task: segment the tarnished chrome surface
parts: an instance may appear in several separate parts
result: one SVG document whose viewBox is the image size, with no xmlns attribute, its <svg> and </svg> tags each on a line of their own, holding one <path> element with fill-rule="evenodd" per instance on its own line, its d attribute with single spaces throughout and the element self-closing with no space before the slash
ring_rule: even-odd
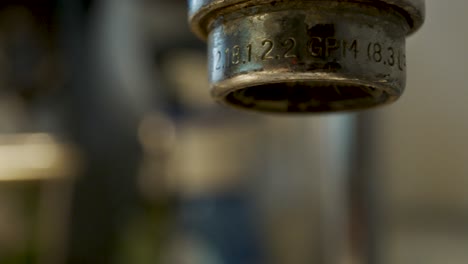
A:
<svg viewBox="0 0 468 264">
<path fill-rule="evenodd" d="M 424 0 L 381 0 L 367 1 L 307 0 L 285 1 L 255 0 L 191 0 L 188 5 L 193 30 L 201 37 L 208 40 L 209 71 L 212 94 L 217 100 L 238 107 L 262 111 L 279 112 L 318 112 L 352 110 L 372 107 L 394 101 L 402 94 L 406 79 L 406 64 L 405 37 L 421 27 L 424 16 Z"/>
</svg>

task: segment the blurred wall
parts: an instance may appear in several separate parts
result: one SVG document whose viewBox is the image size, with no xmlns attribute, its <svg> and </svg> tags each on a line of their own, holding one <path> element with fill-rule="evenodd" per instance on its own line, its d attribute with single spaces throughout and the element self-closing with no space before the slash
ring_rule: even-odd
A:
<svg viewBox="0 0 468 264">
<path fill-rule="evenodd" d="M 376 145 L 380 158 L 380 167 L 386 204 L 385 212 L 387 219 L 384 226 L 388 233 L 388 239 L 385 249 L 389 263 L 468 263 L 468 197 L 466 189 L 468 185 L 468 84 L 466 78 L 468 71 L 466 66 L 468 39 L 466 25 L 468 25 L 468 1 L 462 0 L 441 1 L 437 0 L 427 0 L 427 19 L 423 29 L 409 39 L 407 48 L 408 68 L 408 82 L 407 89 L 401 100 L 390 106 L 378 110 L 379 128 Z"/>
</svg>

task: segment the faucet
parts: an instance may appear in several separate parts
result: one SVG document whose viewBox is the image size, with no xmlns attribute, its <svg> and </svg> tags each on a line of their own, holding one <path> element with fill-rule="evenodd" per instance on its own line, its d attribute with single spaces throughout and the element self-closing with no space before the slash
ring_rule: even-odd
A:
<svg viewBox="0 0 468 264">
<path fill-rule="evenodd" d="M 346 111 L 370 108 L 396 101 L 402 95 L 406 82 L 406 61 L 405 38 L 422 27 L 425 15 L 425 0 L 419 0 L 332 0 L 328 1 L 292 0 L 275 1 L 271 0 L 189 0 L 189 19 L 192 30 L 198 37 L 208 42 L 209 79 L 213 98 L 222 103 L 239 108 L 267 112 L 294 113 L 308 113 Z"/>
</svg>

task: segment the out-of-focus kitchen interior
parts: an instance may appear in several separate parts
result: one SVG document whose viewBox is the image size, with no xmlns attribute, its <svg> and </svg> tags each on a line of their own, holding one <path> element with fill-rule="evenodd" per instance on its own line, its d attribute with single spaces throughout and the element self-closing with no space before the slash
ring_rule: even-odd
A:
<svg viewBox="0 0 468 264">
<path fill-rule="evenodd" d="M 297 116 L 265 115 L 235 110 L 217 104 L 210 98 L 207 79 L 206 46 L 188 30 L 186 1 L 164 0 L 5 0 L 0 2 L 0 264 L 114 263 L 119 264 L 283 264 L 322 263 L 414 264 L 468 263 L 468 89 L 467 84 L 468 38 L 464 32 L 468 2 L 461 0 L 444 1 L 427 0 L 427 18 L 423 28 L 408 40 L 408 85 L 403 97 L 392 105 L 357 113 Z"/>
</svg>

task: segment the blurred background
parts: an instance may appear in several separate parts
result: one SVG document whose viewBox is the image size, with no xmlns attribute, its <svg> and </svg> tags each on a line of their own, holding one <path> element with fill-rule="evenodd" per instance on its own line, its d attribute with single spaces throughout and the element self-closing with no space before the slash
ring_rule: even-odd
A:
<svg viewBox="0 0 468 264">
<path fill-rule="evenodd" d="M 461 0 L 444 1 L 427 0 L 427 20 L 423 29 L 408 40 L 408 85 L 404 95 L 396 104 L 361 113 L 299 117 L 269 116 L 235 111 L 214 104 L 209 97 L 204 44 L 188 31 L 185 1 L 153 0 L 3 0 L 0 4 L 0 264 L 116 263 L 151 264 L 292 264 L 311 263 L 332 264 L 363 263 L 367 264 L 468 263 L 468 120 L 467 53 L 468 39 L 463 28 L 467 21 L 468 2 Z"/>
</svg>

